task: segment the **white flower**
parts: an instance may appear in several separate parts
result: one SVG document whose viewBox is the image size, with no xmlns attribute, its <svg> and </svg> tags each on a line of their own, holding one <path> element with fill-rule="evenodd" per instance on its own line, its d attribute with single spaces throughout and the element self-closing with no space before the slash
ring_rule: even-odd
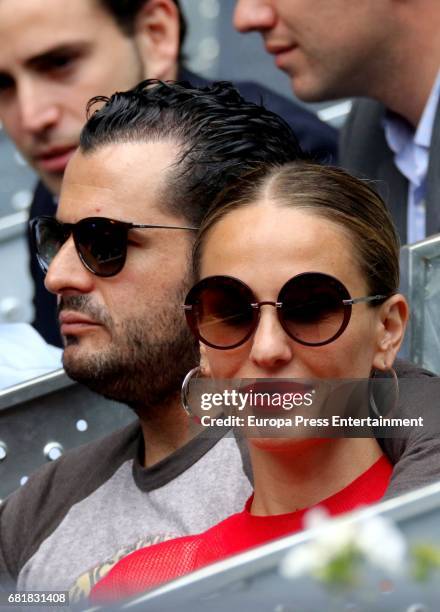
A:
<svg viewBox="0 0 440 612">
<path fill-rule="evenodd" d="M 322 558 L 320 557 L 319 550 L 316 546 L 302 545 L 292 550 L 282 561 L 280 567 L 280 571 L 283 576 L 287 578 L 294 578 L 305 575 L 314 573 L 318 568 L 322 567 Z"/>
<path fill-rule="evenodd" d="M 350 549 L 356 551 L 366 561 L 382 570 L 397 573 L 403 569 L 407 548 L 403 535 L 391 521 L 381 516 L 366 518 L 355 523 L 349 520 L 339 519 L 334 522 L 329 521 L 327 513 L 321 509 L 314 509 L 305 516 L 305 528 L 323 527 L 313 540 L 292 549 L 283 560 L 280 565 L 280 573 L 287 578 L 294 578 L 304 575 L 312 575 L 319 576 L 324 568 L 339 556 Z"/>
<path fill-rule="evenodd" d="M 305 513 L 304 518 L 303 516 L 304 529 L 312 529 L 321 526 L 330 520 L 330 515 L 325 507 L 320 506 L 316 506 Z"/>
<path fill-rule="evenodd" d="M 356 536 L 356 529 L 354 525 L 344 520 L 333 523 L 329 522 L 329 517 L 325 510 L 316 508 L 305 515 L 304 521 L 307 528 L 318 527 L 325 527 L 314 540 L 294 548 L 287 555 L 281 563 L 280 570 L 285 577 L 292 578 L 307 574 L 317 574 L 341 552 L 352 546 Z"/>
<path fill-rule="evenodd" d="M 366 520 L 361 523 L 356 543 L 360 551 L 368 562 L 375 566 L 388 572 L 399 573 L 403 569 L 407 552 L 407 545 L 404 537 L 400 531 L 390 519 L 382 516 L 375 516 Z"/>
</svg>

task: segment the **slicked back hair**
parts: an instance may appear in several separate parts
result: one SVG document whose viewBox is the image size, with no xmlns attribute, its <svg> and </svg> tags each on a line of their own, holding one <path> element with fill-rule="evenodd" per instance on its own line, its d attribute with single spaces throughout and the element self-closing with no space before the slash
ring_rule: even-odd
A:
<svg viewBox="0 0 440 612">
<path fill-rule="evenodd" d="M 140 10 L 150 0 L 99 0 L 100 4 L 113 16 L 121 30 L 128 36 L 133 36 L 135 29 L 135 20 Z M 183 60 L 182 48 L 185 41 L 187 30 L 187 24 L 178 0 L 172 0 L 177 7 L 179 14 L 180 35 L 179 46 L 179 60 Z"/>
<path fill-rule="evenodd" d="M 264 107 L 244 100 L 229 82 L 218 82 L 209 87 L 195 88 L 187 82 L 164 82 L 147 79 L 130 91 L 116 93 L 110 97 L 96 97 L 89 102 L 88 109 L 89 118 L 80 135 L 80 149 L 85 155 L 102 146 L 127 142 L 154 142 L 168 140 L 176 142 L 176 163 L 167 182 L 167 190 L 165 197 L 167 210 L 177 216 L 182 216 L 192 225 L 198 225 L 221 191 L 233 181 L 258 166 L 275 166 L 304 157 L 293 131 L 284 120 Z M 91 114 L 92 109 L 99 101 L 105 104 Z"/>
<path fill-rule="evenodd" d="M 215 206 L 204 219 L 193 248 L 193 269 L 196 279 L 200 273 L 200 266 L 204 248 L 213 227 L 228 215 L 238 209 L 260 204 L 269 200 L 276 206 L 292 208 L 323 218 L 341 227 L 350 239 L 352 248 L 351 257 L 357 262 L 367 284 L 369 293 L 390 296 L 399 290 L 399 240 L 391 217 L 385 203 L 366 181 L 355 178 L 342 169 L 299 160 L 280 167 L 256 169 L 233 183 L 219 195 Z M 317 245 L 320 239 L 317 235 Z"/>
</svg>

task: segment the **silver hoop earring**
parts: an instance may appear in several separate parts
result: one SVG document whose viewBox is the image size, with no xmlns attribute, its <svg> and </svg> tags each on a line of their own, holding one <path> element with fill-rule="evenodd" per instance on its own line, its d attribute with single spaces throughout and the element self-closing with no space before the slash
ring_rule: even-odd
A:
<svg viewBox="0 0 440 612">
<path fill-rule="evenodd" d="M 369 380 L 368 387 L 369 404 L 371 412 L 378 417 L 384 416 L 390 412 L 393 412 L 397 405 L 399 397 L 399 384 L 397 375 L 394 369 L 392 367 L 384 371 L 382 376 L 377 376 L 377 370 L 374 370 Z M 386 373 L 389 373 L 394 383 L 393 397 L 391 402 L 387 390 L 387 385 L 382 385 L 382 392 L 385 388 L 384 396 L 379 403 L 383 406 L 387 406 L 382 409 L 378 406 L 378 401 L 374 394 L 374 380 L 383 380 L 387 378 Z"/>
<path fill-rule="evenodd" d="M 181 389 L 181 400 L 182 406 L 189 417 L 194 416 L 189 405 L 188 398 L 188 393 L 189 385 L 191 381 L 194 377 L 197 378 L 201 372 L 200 366 L 197 366 L 189 371 L 186 375 L 183 381 Z"/>
</svg>

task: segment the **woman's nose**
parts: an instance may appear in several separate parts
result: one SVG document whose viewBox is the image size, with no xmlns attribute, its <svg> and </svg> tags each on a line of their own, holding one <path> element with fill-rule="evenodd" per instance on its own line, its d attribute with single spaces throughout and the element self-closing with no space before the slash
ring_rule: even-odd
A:
<svg viewBox="0 0 440 612">
<path fill-rule="evenodd" d="M 271 304 L 265 304 L 260 306 L 260 316 L 258 325 L 252 340 L 252 345 L 250 353 L 250 358 L 257 366 L 267 369 L 278 369 L 290 362 L 293 357 L 293 342 L 286 333 L 282 327 L 279 320 L 276 307 Z"/>
</svg>

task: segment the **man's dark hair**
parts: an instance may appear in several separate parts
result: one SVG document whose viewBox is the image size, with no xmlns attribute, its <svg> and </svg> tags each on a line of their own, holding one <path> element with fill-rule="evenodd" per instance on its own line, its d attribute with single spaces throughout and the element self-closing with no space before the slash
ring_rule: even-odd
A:
<svg viewBox="0 0 440 612">
<path fill-rule="evenodd" d="M 198 225 L 221 191 L 237 178 L 260 165 L 279 165 L 302 158 L 303 154 L 292 130 L 284 120 L 261 105 L 246 101 L 229 82 L 221 82 L 199 89 L 186 82 L 175 83 L 146 80 L 127 92 L 116 93 L 109 98 L 101 97 L 92 98 L 88 106 L 89 118 L 80 135 L 80 149 L 86 154 L 101 146 L 124 142 L 151 142 L 167 140 L 175 141 L 180 147 L 175 168 L 167 182 L 166 204 L 168 210 L 178 216 L 182 214 L 190 224 Z M 91 110 L 97 102 L 104 102 L 103 106 L 90 115 Z"/>
<path fill-rule="evenodd" d="M 132 36 L 134 33 L 135 20 L 140 10 L 149 0 L 99 0 L 102 6 L 113 16 L 121 30 L 128 36 Z M 187 24 L 178 0 L 172 0 L 177 7 L 179 14 L 180 33 L 179 48 L 179 60 L 183 60 L 182 49 L 185 39 L 187 30 Z"/>
</svg>

